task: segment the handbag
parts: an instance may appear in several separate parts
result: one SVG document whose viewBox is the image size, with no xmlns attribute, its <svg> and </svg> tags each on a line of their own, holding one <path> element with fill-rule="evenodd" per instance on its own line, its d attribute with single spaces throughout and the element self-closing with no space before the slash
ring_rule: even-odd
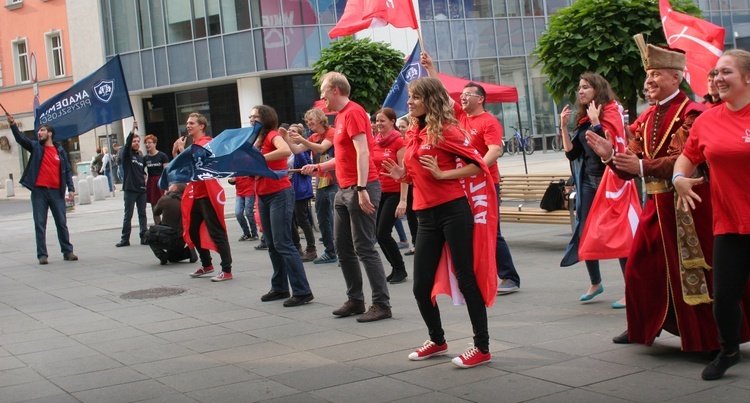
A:
<svg viewBox="0 0 750 403">
<path fill-rule="evenodd" d="M 182 235 L 177 228 L 162 224 L 158 224 L 156 225 L 152 225 L 147 231 L 145 235 L 145 244 L 167 249 L 174 249 L 184 247 L 184 240 Z"/>
<path fill-rule="evenodd" d="M 565 210 L 565 197 L 566 199 L 565 180 L 551 181 L 545 192 L 540 203 L 540 207 L 546 211 Z"/>
</svg>

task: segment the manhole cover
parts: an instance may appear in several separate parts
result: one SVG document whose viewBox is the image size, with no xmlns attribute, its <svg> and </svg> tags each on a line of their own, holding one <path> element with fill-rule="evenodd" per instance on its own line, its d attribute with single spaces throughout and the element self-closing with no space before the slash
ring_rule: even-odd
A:
<svg viewBox="0 0 750 403">
<path fill-rule="evenodd" d="M 175 288 L 163 287 L 161 288 L 155 288 L 140 290 L 133 291 L 123 294 L 120 298 L 127 299 L 153 299 L 163 297 L 167 297 L 177 295 L 184 293 L 187 289 L 179 288 Z"/>
</svg>

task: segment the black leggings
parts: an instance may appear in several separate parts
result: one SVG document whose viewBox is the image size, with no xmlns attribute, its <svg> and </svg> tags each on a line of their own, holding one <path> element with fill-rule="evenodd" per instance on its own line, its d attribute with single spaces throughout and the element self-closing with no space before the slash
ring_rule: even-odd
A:
<svg viewBox="0 0 750 403">
<path fill-rule="evenodd" d="M 714 293 L 713 311 L 723 349 L 730 352 L 737 351 L 740 343 L 740 332 L 743 319 L 743 314 L 740 305 L 750 274 L 750 234 L 724 234 L 715 236 L 713 261 Z"/>
<path fill-rule="evenodd" d="M 414 258 L 414 280 L 413 291 L 421 314 L 428 328 L 430 339 L 437 344 L 442 344 L 445 340 L 438 306 L 432 303 L 431 294 L 439 261 L 444 243 L 449 246 L 459 288 L 465 299 L 474 334 L 474 346 L 483 351 L 488 351 L 489 347 L 488 322 L 485 303 L 482 296 L 474 273 L 473 252 L 473 216 L 467 199 L 463 197 L 428 209 L 417 211 L 419 222 L 419 230 Z"/>
</svg>

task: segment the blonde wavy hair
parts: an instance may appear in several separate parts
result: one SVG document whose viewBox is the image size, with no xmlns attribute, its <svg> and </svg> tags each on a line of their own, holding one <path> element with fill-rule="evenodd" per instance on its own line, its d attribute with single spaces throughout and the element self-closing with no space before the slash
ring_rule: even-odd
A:
<svg viewBox="0 0 750 403">
<path fill-rule="evenodd" d="M 454 115 L 453 107 L 447 91 L 439 79 L 428 77 L 422 77 L 410 82 L 408 86 L 409 96 L 413 98 L 416 97 L 420 98 L 426 109 L 426 114 L 425 119 L 427 127 L 428 140 L 431 144 L 436 145 L 444 141 L 443 132 L 445 125 L 452 125 L 462 132 L 464 136 L 468 138 L 467 133 L 458 126 L 458 122 Z M 419 125 L 419 119 L 416 117 L 411 117 L 411 125 Z"/>
</svg>

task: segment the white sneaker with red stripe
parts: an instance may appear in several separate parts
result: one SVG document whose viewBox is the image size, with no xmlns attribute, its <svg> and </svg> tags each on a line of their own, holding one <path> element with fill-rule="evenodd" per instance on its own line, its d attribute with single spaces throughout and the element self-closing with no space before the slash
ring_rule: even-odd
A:
<svg viewBox="0 0 750 403">
<path fill-rule="evenodd" d="M 219 274 L 211 278 L 212 283 L 213 282 L 219 282 L 224 281 L 231 280 L 233 277 L 232 273 L 226 273 L 228 272 L 220 271 Z"/>
<path fill-rule="evenodd" d="M 454 358 L 452 361 L 454 364 L 462 368 L 471 368 L 483 364 L 489 363 L 491 360 L 491 352 L 484 353 L 476 347 L 472 346 L 459 356 Z"/>
<path fill-rule="evenodd" d="M 428 340 L 423 344 L 424 345 L 415 351 L 409 354 L 408 359 L 415 361 L 424 360 L 434 356 L 437 356 L 446 354 L 448 347 L 447 343 L 443 343 L 441 346 L 429 340 Z"/>
</svg>

